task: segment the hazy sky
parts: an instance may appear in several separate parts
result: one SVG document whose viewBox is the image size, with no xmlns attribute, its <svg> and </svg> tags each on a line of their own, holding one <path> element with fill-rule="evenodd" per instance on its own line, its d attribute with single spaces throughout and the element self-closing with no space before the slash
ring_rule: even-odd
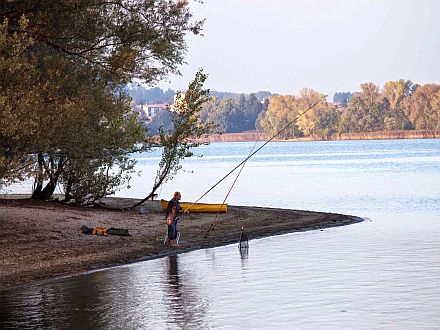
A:
<svg viewBox="0 0 440 330">
<path fill-rule="evenodd" d="M 183 90 L 198 68 L 203 68 L 210 76 L 205 86 L 213 90 L 248 93 L 252 91 L 267 90 L 272 92 L 296 94 L 302 87 L 309 87 L 323 93 L 333 94 L 335 88 L 342 84 L 337 90 L 357 91 L 360 83 L 372 81 L 380 85 L 387 81 L 401 78 L 410 79 L 417 83 L 440 82 L 440 0 L 205 0 L 204 4 L 192 6 L 197 18 L 206 18 L 203 37 L 188 37 L 187 65 L 181 67 L 182 77 L 170 77 L 171 83 L 160 86 Z"/>
</svg>

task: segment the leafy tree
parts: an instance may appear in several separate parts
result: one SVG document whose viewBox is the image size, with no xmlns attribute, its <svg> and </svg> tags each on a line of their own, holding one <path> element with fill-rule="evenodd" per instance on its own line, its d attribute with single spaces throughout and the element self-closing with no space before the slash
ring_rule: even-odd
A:
<svg viewBox="0 0 440 330">
<path fill-rule="evenodd" d="M 200 116 L 203 104 L 209 100 L 209 90 L 203 89 L 203 85 L 207 77 L 200 69 L 196 74 L 194 80 L 189 84 L 188 89 L 185 93 L 178 93 L 175 101 L 172 107 L 172 120 L 173 126 L 172 130 L 167 131 L 162 127 L 159 128 L 160 136 L 160 145 L 163 149 L 162 156 L 152 190 L 149 195 L 134 206 L 140 205 L 149 199 L 153 198 L 156 191 L 160 186 L 173 178 L 173 177 L 182 166 L 180 161 L 193 155 L 191 149 L 197 147 L 202 143 L 197 140 L 203 136 L 210 133 L 216 126 L 209 122 L 202 123 Z"/>
<path fill-rule="evenodd" d="M 24 158 L 34 162 L 36 181 L 34 198 L 45 199 L 51 196 L 61 177 L 71 192 L 83 190 L 84 186 L 75 188 L 75 183 L 92 182 L 88 188 L 93 187 L 93 176 L 103 173 L 110 173 L 109 168 L 116 165 L 129 171 L 130 167 L 125 161 L 127 155 L 135 150 L 145 150 L 149 148 L 148 142 L 134 147 L 134 142 L 140 142 L 142 129 L 129 115 L 129 99 L 122 88 L 134 78 L 152 84 L 170 73 L 177 73 L 186 50 L 185 35 L 189 33 L 199 34 L 202 22 L 191 23 L 191 15 L 188 1 L 130 0 L 107 1 L 75 0 L 65 2 L 56 0 L 38 1 L 5 1 L 0 8 L 0 18 L 3 23 L 1 31 L 0 54 L 6 60 L 1 63 L 1 72 L 6 74 L 6 79 L 1 79 L 0 100 L 2 121 L 12 126 L 14 130 L 2 131 L 2 143 L 0 161 L 5 164 L 13 163 L 12 153 L 15 160 Z M 23 76 L 13 77 L 7 75 L 11 72 L 24 72 Z M 9 174 L 2 170 L 0 179 Z M 8 50 L 11 44 L 18 48 Z M 83 176 L 88 172 L 88 180 Z M 113 189 L 104 189 L 107 193 Z M 15 91 L 9 86 L 16 86 Z"/>
<path fill-rule="evenodd" d="M 440 120 L 438 113 L 438 94 L 440 90 L 440 85 L 436 84 L 426 84 L 421 86 L 417 86 L 414 91 L 404 104 L 405 113 L 411 121 L 416 129 L 427 129 L 432 130 L 437 128 Z"/>
<path fill-rule="evenodd" d="M 328 105 L 324 108 L 321 108 L 319 117 L 319 121 L 317 127 L 317 132 L 319 133 L 328 134 L 332 134 L 337 132 L 338 130 L 340 119 L 340 113 L 337 107 L 333 107 Z"/>
<path fill-rule="evenodd" d="M 219 109 L 223 112 L 225 131 L 227 133 L 236 133 L 241 131 L 240 128 L 244 115 L 240 108 L 239 102 L 237 99 L 227 98 L 221 101 Z M 241 100 L 244 101 L 244 95 Z M 242 107 L 244 103 L 243 102 Z"/>
<path fill-rule="evenodd" d="M 298 113 L 302 115 L 299 117 L 297 122 L 298 126 L 305 136 L 313 135 L 317 133 L 321 133 L 324 128 L 325 131 L 332 130 L 325 127 L 325 121 L 321 122 L 321 118 L 323 114 L 329 112 L 330 108 L 325 99 L 325 95 L 319 93 L 313 90 L 314 89 L 305 88 L 300 91 L 299 96 L 299 104 Z M 310 107 L 316 104 L 312 109 Z M 306 111 L 309 107 L 311 110 Z M 329 118 L 325 119 L 328 121 Z"/>
<path fill-rule="evenodd" d="M 251 130 L 255 130 L 256 126 L 256 122 L 260 113 L 264 110 L 264 103 L 262 103 L 256 94 L 251 93 L 247 99 L 246 98 L 245 107 L 246 111 L 245 112 L 246 115 L 242 124 L 242 129 L 245 131 Z M 259 92 L 261 97 L 261 95 L 266 95 L 267 92 Z"/>
<path fill-rule="evenodd" d="M 221 132 L 234 133 L 251 130 L 255 130 L 256 121 L 258 116 L 263 110 L 263 104 L 258 100 L 254 94 L 246 95 L 241 93 L 238 97 L 232 98 L 225 98 L 221 99 L 214 97 L 204 104 L 201 116 L 202 120 L 210 121 L 216 124 Z"/>
<path fill-rule="evenodd" d="M 354 93 L 347 107 L 341 117 L 342 121 L 340 124 L 341 131 L 354 132 L 360 132 L 379 131 L 384 129 L 384 115 L 388 108 L 387 100 L 380 94 L 379 87 L 372 83 L 361 84 L 361 92 Z"/>
<path fill-rule="evenodd" d="M 295 96 L 289 95 L 280 95 L 278 96 L 273 96 L 269 98 L 269 102 L 268 109 L 260 117 L 258 124 L 264 132 L 270 135 L 274 135 L 298 116 L 300 107 L 300 101 Z M 288 138 L 302 136 L 303 134 L 297 125 L 294 124 L 280 134 L 280 138 Z"/>
<path fill-rule="evenodd" d="M 35 124 L 28 115 L 31 109 L 32 101 L 34 97 L 33 87 L 33 78 L 36 70 L 35 64 L 30 62 L 24 54 L 25 50 L 33 44 L 34 40 L 25 32 L 28 22 L 23 16 L 19 21 L 15 32 L 9 31 L 9 22 L 7 18 L 3 20 L 0 25 L 0 185 L 5 184 L 24 179 L 32 172 L 33 165 L 36 161 L 35 157 L 27 153 L 27 142 L 30 138 L 31 132 L 36 129 Z"/>
<path fill-rule="evenodd" d="M 203 104 L 201 114 L 200 114 L 202 122 L 210 122 L 215 123 L 219 134 L 226 131 L 226 113 L 224 110 L 224 105 L 226 102 L 226 100 L 221 100 L 214 96 L 212 96 Z"/>
<path fill-rule="evenodd" d="M 435 124 L 435 130 L 440 131 L 440 89 L 433 97 L 431 101 L 431 107 L 433 111 L 432 111 L 436 118 L 436 122 L 437 123 L 433 122 L 433 128 Z"/>
<path fill-rule="evenodd" d="M 412 127 L 409 120 L 405 115 L 403 107 L 404 100 L 412 94 L 413 90 L 413 83 L 409 80 L 401 79 L 397 81 L 390 81 L 386 83 L 383 88 L 383 95 L 388 101 L 389 106 L 388 110 L 385 115 L 384 120 L 384 125 L 386 130 L 398 130 Z"/>
<path fill-rule="evenodd" d="M 104 75 L 100 79 L 110 79 L 114 82 L 123 80 L 127 82 L 135 77 L 149 83 L 159 80 L 168 74 L 177 72 L 178 65 L 182 64 L 186 46 L 184 37 L 187 32 L 199 34 L 202 22 L 191 23 L 191 15 L 187 1 L 139 0 L 135 1 L 125 0 L 108 1 L 102 0 L 81 0 L 63 1 L 53 0 L 39 1 L 25 0 L 2 3 L 0 16 L 8 18 L 12 31 L 22 15 L 30 19 L 26 30 L 42 47 L 51 49 L 94 66 Z"/>
<path fill-rule="evenodd" d="M 269 135 L 273 135 L 277 133 L 290 123 L 295 120 L 294 124 L 281 133 L 280 138 L 290 138 L 321 134 L 326 134 L 335 132 L 338 124 L 339 114 L 334 107 L 330 106 L 325 100 L 326 96 L 313 90 L 308 88 L 303 88 L 300 92 L 298 96 L 287 95 L 281 96 L 273 96 L 269 98 L 267 109 L 258 119 L 258 127 Z"/>
</svg>

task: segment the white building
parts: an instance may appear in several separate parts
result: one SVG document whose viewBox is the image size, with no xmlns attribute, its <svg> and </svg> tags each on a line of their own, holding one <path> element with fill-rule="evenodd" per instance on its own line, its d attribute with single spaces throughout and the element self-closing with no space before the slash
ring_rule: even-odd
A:
<svg viewBox="0 0 440 330">
<path fill-rule="evenodd" d="M 156 116 L 158 112 L 165 110 L 169 111 L 169 104 L 164 103 L 162 104 L 146 104 L 142 106 L 144 111 L 146 115 L 146 118 L 150 120 Z"/>
<path fill-rule="evenodd" d="M 169 104 L 155 104 L 133 105 L 132 103 L 132 110 L 137 113 L 138 119 L 140 121 L 151 121 L 158 113 L 159 112 L 163 110 L 169 111 L 171 109 L 170 108 Z"/>
</svg>

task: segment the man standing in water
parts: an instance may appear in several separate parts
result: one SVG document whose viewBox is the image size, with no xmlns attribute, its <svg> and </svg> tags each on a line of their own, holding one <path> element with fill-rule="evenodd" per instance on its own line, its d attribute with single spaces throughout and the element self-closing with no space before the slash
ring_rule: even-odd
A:
<svg viewBox="0 0 440 330">
<path fill-rule="evenodd" d="M 181 209 L 179 201 L 181 198 L 180 192 L 175 192 L 173 197 L 168 203 L 166 214 L 166 219 L 168 227 L 168 240 L 171 246 L 177 246 L 177 238 L 178 232 L 177 227 L 177 223 Z"/>
</svg>

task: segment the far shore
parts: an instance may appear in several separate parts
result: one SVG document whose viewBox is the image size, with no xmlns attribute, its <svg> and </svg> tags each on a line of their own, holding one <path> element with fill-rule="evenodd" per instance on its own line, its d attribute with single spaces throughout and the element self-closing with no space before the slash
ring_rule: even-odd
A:
<svg viewBox="0 0 440 330">
<path fill-rule="evenodd" d="M 107 208 L 89 208 L 65 205 L 58 202 L 38 202 L 15 195 L 2 195 L 0 199 L 0 276 L 1 290 L 39 280 L 44 280 L 59 276 L 76 274 L 82 272 L 139 261 L 157 258 L 198 249 L 210 248 L 227 244 L 238 243 L 242 225 L 250 239 L 301 231 L 322 229 L 331 227 L 347 225 L 363 221 L 360 217 L 339 214 L 258 207 L 230 206 L 227 214 L 220 214 L 212 231 L 206 236 L 207 231 L 216 214 L 191 213 L 183 216 L 179 226 L 181 234 L 180 244 L 176 247 L 164 245 L 163 241 L 166 231 L 164 215 L 157 200 L 144 203 L 142 215 L 138 208 L 128 209 L 137 199 L 107 197 L 103 201 Z M 96 236 L 83 234 L 79 228 L 83 225 L 90 227 L 102 226 L 128 229 L 131 236 Z"/>
<path fill-rule="evenodd" d="M 398 130 L 396 131 L 385 131 L 371 132 L 349 133 L 320 134 L 306 137 L 286 139 L 276 139 L 273 141 L 288 141 L 292 142 L 311 141 L 335 141 L 358 140 L 376 140 L 399 139 L 415 139 L 436 138 L 440 138 L 440 131 L 424 130 Z M 249 132 L 235 133 L 212 134 L 199 140 L 201 141 L 206 142 L 242 142 L 265 141 L 271 138 L 267 134 L 254 131 L 247 131 Z"/>
</svg>

